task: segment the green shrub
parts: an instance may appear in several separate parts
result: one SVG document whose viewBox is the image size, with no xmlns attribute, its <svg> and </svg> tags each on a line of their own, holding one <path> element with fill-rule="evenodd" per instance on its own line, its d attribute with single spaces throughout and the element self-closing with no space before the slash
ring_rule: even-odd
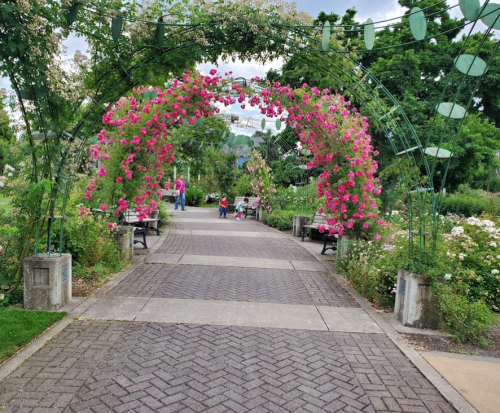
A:
<svg viewBox="0 0 500 413">
<path fill-rule="evenodd" d="M 107 221 L 101 218 L 95 218 L 89 214 L 82 217 L 68 217 L 65 223 L 64 232 L 64 238 L 63 251 L 71 254 L 74 264 L 87 268 L 91 267 L 98 263 L 102 263 L 114 269 L 118 269 L 121 261 L 120 253 L 107 226 Z"/>
<path fill-rule="evenodd" d="M 364 240 L 353 239 L 348 241 L 347 252 L 340 256 L 337 262 L 337 269 L 362 296 L 375 303 L 386 305 L 393 305 L 395 296 L 391 291 L 397 280 L 397 264 L 390 252 L 383 250 L 381 243 L 370 243 Z"/>
<path fill-rule="evenodd" d="M 466 297 L 457 293 L 451 286 L 443 286 L 438 294 L 438 300 L 440 309 L 443 317 L 442 322 L 443 326 L 449 330 L 454 336 L 455 341 L 460 343 L 469 342 L 483 346 L 486 344 L 489 331 L 490 331 L 496 321 L 496 316 L 483 301 L 469 302 Z"/>
<path fill-rule="evenodd" d="M 205 198 L 204 192 L 199 188 L 195 186 L 191 186 L 186 190 L 185 195 L 185 197 L 186 205 L 191 206 L 201 206 Z"/>
<path fill-rule="evenodd" d="M 500 215 L 500 198 L 494 198 L 485 196 L 462 194 L 454 194 L 444 198 L 442 202 L 441 210 L 443 214 L 453 214 L 462 215 L 467 217 L 474 216 L 478 216 L 484 213 L 487 213 L 493 215 Z"/>
<path fill-rule="evenodd" d="M 293 227 L 293 216 L 297 214 L 293 211 L 272 210 L 272 213 L 264 214 L 263 218 L 263 222 L 267 225 L 271 227 L 276 228 L 281 231 L 290 231 Z"/>
</svg>

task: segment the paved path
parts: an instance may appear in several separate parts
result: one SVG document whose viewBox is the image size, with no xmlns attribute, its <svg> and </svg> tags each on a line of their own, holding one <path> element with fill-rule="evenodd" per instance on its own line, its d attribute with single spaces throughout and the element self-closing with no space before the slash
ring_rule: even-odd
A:
<svg viewBox="0 0 500 413">
<path fill-rule="evenodd" d="M 361 300 L 329 273 L 329 262 L 317 260 L 321 246 L 302 243 L 250 219 L 240 222 L 218 219 L 216 210 L 190 209 L 176 217 L 144 262 L 122 273 L 72 313 L 80 316 L 78 320 L 67 319 L 59 334 L 40 348 L 0 383 L 0 412 L 367 412 L 424 412 L 443 413 L 454 412 L 453 403 L 461 411 L 474 411 L 414 352 L 405 348 L 389 325 L 381 319 Z"/>
</svg>

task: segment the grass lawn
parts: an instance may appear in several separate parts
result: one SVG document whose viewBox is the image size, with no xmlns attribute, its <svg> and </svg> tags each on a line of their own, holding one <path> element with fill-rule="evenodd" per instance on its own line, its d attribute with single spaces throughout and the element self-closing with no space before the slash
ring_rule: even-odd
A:
<svg viewBox="0 0 500 413">
<path fill-rule="evenodd" d="M 27 310 L 10 307 L 0 309 L 0 363 L 12 355 L 21 348 L 29 343 L 49 327 L 66 315 L 66 312 L 48 312 Z"/>
<path fill-rule="evenodd" d="M 0 194 L 0 209 L 4 209 L 8 215 L 12 209 L 11 201 L 10 198 L 3 196 L 5 195 Z"/>
</svg>

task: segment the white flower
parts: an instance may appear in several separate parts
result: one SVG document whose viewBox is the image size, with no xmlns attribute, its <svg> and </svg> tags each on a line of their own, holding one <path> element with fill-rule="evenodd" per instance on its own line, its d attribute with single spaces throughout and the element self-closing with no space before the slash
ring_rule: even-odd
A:
<svg viewBox="0 0 500 413">
<path fill-rule="evenodd" d="M 499 259 L 500 259 L 500 255 L 497 255 L 496 258 Z"/>
<path fill-rule="evenodd" d="M 451 235 L 457 237 L 463 234 L 464 232 L 464 228 L 461 226 L 456 226 L 458 227 L 454 227 L 451 231 Z"/>
<path fill-rule="evenodd" d="M 463 253 L 459 253 L 459 258 L 460 260 L 464 260 L 464 259 L 467 255 Z"/>
<path fill-rule="evenodd" d="M 6 184 L 2 181 L 0 181 L 0 187 L 4 187 L 5 185 Z"/>
<path fill-rule="evenodd" d="M 493 247 L 497 247 L 497 246 L 496 242 L 493 241 L 488 244 L 488 245 Z"/>
<path fill-rule="evenodd" d="M 448 273 L 444 275 L 444 279 L 446 280 L 450 280 L 452 277 L 452 275 Z"/>
<path fill-rule="evenodd" d="M 399 215 L 399 211 L 395 210 L 391 212 L 391 215 Z"/>
<path fill-rule="evenodd" d="M 11 177 L 12 176 L 13 176 L 12 172 L 9 172 L 7 176 Z"/>
<path fill-rule="evenodd" d="M 6 164 L 4 168 L 4 170 L 9 171 L 13 171 L 16 169 L 11 166 L 7 164 Z"/>
<path fill-rule="evenodd" d="M 499 270 L 498 269 L 494 269 L 490 272 L 493 274 L 494 274 L 494 275 L 499 273 Z"/>
</svg>

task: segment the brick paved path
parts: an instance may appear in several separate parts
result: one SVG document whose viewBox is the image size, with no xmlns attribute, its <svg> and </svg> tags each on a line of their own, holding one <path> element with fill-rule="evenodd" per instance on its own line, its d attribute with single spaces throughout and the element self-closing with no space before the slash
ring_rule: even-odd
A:
<svg viewBox="0 0 500 413">
<path fill-rule="evenodd" d="M 79 320 L 71 324 L 0 384 L 0 412 L 7 412 L 358 412 L 418 412 L 452 413 L 453 409 L 385 334 L 368 334 L 209 325 L 101 320 Z M 337 307 L 359 307 L 356 301 L 326 272 L 223 267 L 191 265 L 140 264 L 95 304 L 113 298 L 126 302 L 127 297 L 235 301 Z M 156 253 L 215 255 L 223 257 L 286 258 L 313 262 L 314 257 L 293 240 L 268 238 L 206 237 L 174 234 L 165 238 Z M 200 212 L 187 210 L 172 227 L 184 230 L 211 228 L 218 231 L 255 231 L 265 227 L 251 220 L 241 223 L 209 223 L 217 211 Z"/>
</svg>

